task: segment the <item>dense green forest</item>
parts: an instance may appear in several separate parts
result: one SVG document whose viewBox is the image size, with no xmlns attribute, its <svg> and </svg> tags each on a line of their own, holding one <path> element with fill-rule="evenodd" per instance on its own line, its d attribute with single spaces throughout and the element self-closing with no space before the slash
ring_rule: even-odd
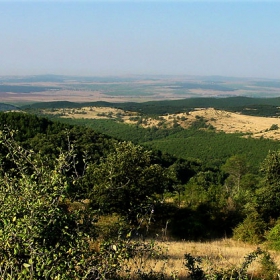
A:
<svg viewBox="0 0 280 280">
<path fill-rule="evenodd" d="M 178 158 L 189 159 L 195 159 L 201 161 L 205 166 L 217 167 L 224 163 L 229 157 L 237 154 L 241 154 L 245 156 L 252 167 L 258 169 L 259 165 L 264 159 L 270 150 L 274 151 L 279 149 L 279 142 L 267 139 L 242 138 L 240 134 L 228 134 L 221 132 L 218 133 L 211 129 L 203 130 L 199 129 L 202 124 L 194 125 L 189 129 L 183 129 L 179 126 L 174 128 L 166 129 L 154 127 L 148 128 L 144 128 L 140 126 L 135 126 L 117 122 L 111 119 L 60 119 L 62 122 L 89 127 L 100 133 L 104 133 L 120 140 L 127 141 L 131 141 L 136 144 L 144 145 L 150 149 L 157 150 L 170 154 Z"/>
<path fill-rule="evenodd" d="M 265 242 L 268 248 L 279 250 L 279 218 L 280 208 L 279 185 L 280 155 L 277 142 L 265 140 L 244 139 L 237 136 L 214 132 L 210 129 L 202 131 L 195 126 L 187 130 L 176 128 L 169 131 L 147 130 L 135 127 L 128 134 L 118 126 L 119 132 L 115 137 L 103 134 L 87 125 L 67 124 L 60 121 L 20 112 L 1 112 L 0 117 L 1 130 L 0 137 L 1 179 L 0 200 L 1 217 L 0 222 L 0 278 L 5 279 L 131 279 L 129 275 L 121 276 L 123 263 L 139 252 L 153 250 L 140 240 L 160 235 L 164 227 L 173 240 L 206 240 L 228 236 L 247 242 L 257 244 Z M 139 273 L 137 279 L 175 279 L 164 275 Z M 131 136 L 132 142 L 120 136 Z M 178 139 L 185 139 L 185 144 L 178 143 Z"/>
</svg>

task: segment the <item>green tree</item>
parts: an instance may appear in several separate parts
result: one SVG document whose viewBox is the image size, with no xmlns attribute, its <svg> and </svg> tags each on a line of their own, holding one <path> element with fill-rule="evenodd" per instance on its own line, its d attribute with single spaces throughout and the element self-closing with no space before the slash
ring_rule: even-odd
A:
<svg viewBox="0 0 280 280">
<path fill-rule="evenodd" d="M 234 189 L 237 193 L 240 191 L 241 181 L 242 177 L 248 172 L 248 166 L 244 157 L 239 155 L 235 155 L 235 156 L 230 157 L 222 167 L 221 169 L 228 174 L 229 174 L 229 176 L 227 180 L 226 185 L 229 190 L 229 191 Z"/>
<path fill-rule="evenodd" d="M 280 151 L 270 151 L 267 156 L 263 162 L 261 166 L 261 171 L 263 172 L 264 176 L 265 183 L 267 183 L 271 185 L 273 184 L 277 184 L 279 182 L 280 176 Z"/>
<path fill-rule="evenodd" d="M 110 213 L 115 212 L 135 220 L 136 216 L 147 211 L 150 211 L 158 199 L 158 195 L 163 193 L 167 187 L 169 182 L 167 172 L 160 165 L 151 163 L 151 152 L 138 145 L 134 145 L 130 142 L 115 143 L 113 152 L 109 154 L 106 158 L 102 158 L 100 164 L 94 164 L 89 167 L 87 180 L 92 186 L 92 191 L 91 198 L 96 207 Z"/>
<path fill-rule="evenodd" d="M 263 174 L 263 179 L 261 183 L 261 187 L 256 191 L 257 199 L 257 207 L 258 211 L 262 214 L 263 218 L 267 221 L 272 218 L 273 219 L 277 219 L 280 215 L 279 216 L 280 210 L 280 151 L 271 151 L 267 156 L 264 161 L 261 167 L 261 170 Z"/>
</svg>

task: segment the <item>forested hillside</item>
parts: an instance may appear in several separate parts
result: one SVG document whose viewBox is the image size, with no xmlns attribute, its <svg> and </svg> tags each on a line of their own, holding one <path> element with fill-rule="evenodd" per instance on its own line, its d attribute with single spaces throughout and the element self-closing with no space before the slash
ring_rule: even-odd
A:
<svg viewBox="0 0 280 280">
<path fill-rule="evenodd" d="M 210 130 L 201 130 L 199 126 L 187 130 L 175 129 L 162 136 L 151 131 L 151 137 L 158 138 L 150 144 L 146 138 L 146 146 L 116 139 L 97 132 L 88 127 L 67 124 L 24 113 L 0 113 L 1 133 L 0 149 L 1 165 L 1 182 L 0 199 L 1 221 L 0 225 L 1 265 L 0 273 L 3 279 L 29 279 L 38 279 L 42 276 L 48 279 L 120 279 L 124 271 L 133 272 L 124 269 L 125 263 L 143 252 L 154 252 L 155 248 L 140 240 L 148 237 L 193 240 L 206 240 L 228 236 L 251 243 L 258 244 L 265 242 L 269 248 L 279 249 L 279 217 L 280 209 L 279 186 L 280 155 L 276 145 L 273 151 L 267 151 L 269 141 L 237 138 L 234 134 L 230 139 L 224 134 L 218 134 Z M 160 142 L 170 147 L 181 146 L 175 141 L 181 136 L 187 141 L 184 149 L 190 151 L 186 159 L 156 150 L 150 150 L 146 147 L 160 148 Z M 137 279 L 159 279 L 153 272 L 138 271 L 133 277 Z M 200 146 L 201 154 L 191 154 L 200 141 L 194 139 L 204 138 L 205 146 Z M 253 165 L 250 160 L 254 155 L 260 162 L 259 166 Z M 169 279 L 167 275 L 161 274 L 161 279 Z M 203 157 L 209 158 L 204 163 Z"/>
<path fill-rule="evenodd" d="M 19 110 L 19 108 L 15 106 L 9 104 L 1 103 L 0 104 L 0 111 L 6 111 Z"/>
<path fill-rule="evenodd" d="M 275 141 L 266 139 L 243 138 L 241 134 L 228 134 L 210 129 L 200 129 L 206 124 L 202 122 L 194 124 L 190 129 L 183 129 L 179 126 L 167 129 L 154 127 L 146 128 L 137 125 L 135 126 L 117 122 L 109 119 L 96 119 L 92 120 L 84 119 L 60 119 L 64 122 L 89 127 L 101 133 L 104 133 L 121 140 L 130 141 L 136 144 L 140 144 L 150 148 L 168 153 L 179 158 L 190 159 L 198 159 L 203 165 L 215 167 L 219 166 L 225 162 L 229 157 L 238 154 L 242 154 L 247 158 L 250 165 L 258 169 L 259 164 L 263 161 L 269 151 L 279 149 L 279 141 Z"/>
</svg>

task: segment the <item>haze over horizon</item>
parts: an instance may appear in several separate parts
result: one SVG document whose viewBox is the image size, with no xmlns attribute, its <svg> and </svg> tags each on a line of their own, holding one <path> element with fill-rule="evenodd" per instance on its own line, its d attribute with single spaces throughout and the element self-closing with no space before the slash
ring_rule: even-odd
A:
<svg viewBox="0 0 280 280">
<path fill-rule="evenodd" d="M 280 79 L 280 22 L 279 18 L 280 2 L 266 1 L 261 2 L 243 1 L 197 1 L 132 1 L 38 1 L 0 1 L 0 34 L 1 38 L 0 51 L 0 75 L 36 75 L 47 74 L 87 76 L 158 75 L 215 76 L 265 78 Z"/>
</svg>

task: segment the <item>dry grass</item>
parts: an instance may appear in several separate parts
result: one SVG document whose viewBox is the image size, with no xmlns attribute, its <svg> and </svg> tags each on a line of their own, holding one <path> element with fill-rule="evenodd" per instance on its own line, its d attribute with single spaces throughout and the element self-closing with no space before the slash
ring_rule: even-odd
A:
<svg viewBox="0 0 280 280">
<path fill-rule="evenodd" d="M 280 128 L 280 118 L 249 116 L 210 108 L 208 109 L 198 109 L 189 113 L 172 114 L 158 117 L 158 119 L 144 118 L 141 125 L 145 128 L 155 126 L 161 128 L 165 127 L 169 128 L 174 125 L 174 121 L 183 128 L 188 128 L 193 122 L 197 120 L 197 117 L 203 117 L 207 124 L 213 126 L 218 131 L 223 131 L 227 133 L 243 133 L 251 136 L 257 138 L 263 137 L 278 140 L 280 140 L 280 129 L 272 130 L 270 129 L 272 125 L 276 125 Z M 78 118 L 91 119 L 106 119 L 110 118 L 115 119 L 122 119 L 123 123 L 135 124 L 138 122 L 137 118 L 134 120 L 130 117 L 141 117 L 135 112 L 129 112 L 118 109 L 105 107 L 84 107 L 79 109 L 60 109 L 53 111 L 46 110 L 45 113 L 63 115 L 62 117 L 67 118 L 80 119 Z"/>
<path fill-rule="evenodd" d="M 244 115 L 220 110 L 216 110 L 212 108 L 208 108 L 210 109 L 205 109 L 191 112 L 191 116 L 199 116 L 205 118 L 209 124 L 213 125 L 218 131 L 223 131 L 227 133 L 232 133 L 239 132 L 251 134 L 251 136 L 257 138 L 262 137 L 280 140 L 280 130 L 270 130 L 271 126 L 275 124 L 280 127 L 280 118 L 264 117 L 260 117 Z"/>
<path fill-rule="evenodd" d="M 224 239 L 219 241 L 207 242 L 159 242 L 155 245 L 160 247 L 162 252 L 160 255 L 167 257 L 165 258 L 146 258 L 142 257 L 133 259 L 129 263 L 130 270 L 135 272 L 140 268 L 145 271 L 162 272 L 171 278 L 176 275 L 177 279 L 183 280 L 188 279 L 187 274 L 188 276 L 187 270 L 184 264 L 184 255 L 189 253 L 194 257 L 202 256 L 202 267 L 205 272 L 211 268 L 217 271 L 232 270 L 233 268 L 240 267 L 244 261 L 244 257 L 257 249 L 257 246 L 250 245 L 230 239 Z M 248 272 L 252 278 L 258 274 L 260 269 L 260 264 L 258 261 L 254 261 L 249 267 Z M 280 266 L 280 253 L 274 252 L 269 252 L 272 258 L 279 268 Z"/>
<path fill-rule="evenodd" d="M 117 118 L 121 118 L 125 121 L 128 121 L 130 117 L 138 115 L 136 113 L 132 112 L 124 111 L 120 109 L 113 108 L 107 107 L 83 107 L 81 108 L 67 108 L 52 110 L 44 110 L 44 113 L 56 115 L 58 114 L 62 116 L 61 117 L 65 118 L 82 119 L 80 118 L 89 119 L 100 119 Z"/>
</svg>

